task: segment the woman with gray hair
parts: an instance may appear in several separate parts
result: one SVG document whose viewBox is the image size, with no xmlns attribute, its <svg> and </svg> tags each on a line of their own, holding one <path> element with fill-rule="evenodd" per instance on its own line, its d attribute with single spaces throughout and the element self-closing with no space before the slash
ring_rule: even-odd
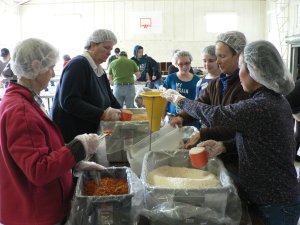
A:
<svg viewBox="0 0 300 225">
<path fill-rule="evenodd" d="M 177 90 L 180 93 L 186 97 L 190 99 L 195 99 L 196 89 L 196 85 L 199 80 L 199 78 L 193 74 L 189 72 L 189 71 L 191 67 L 192 58 L 191 54 L 187 51 L 179 51 L 174 54 L 174 55 L 172 59 L 172 64 L 176 66 L 179 70 L 179 71 L 168 75 L 165 80 L 163 86 L 164 88 L 169 89 Z M 180 112 L 173 104 L 168 104 L 167 107 L 167 111 L 171 114 L 175 115 Z"/>
<path fill-rule="evenodd" d="M 209 157 L 214 157 L 226 151 L 229 152 L 237 148 L 239 159 L 239 178 L 236 182 L 240 191 L 239 196 L 252 207 L 265 224 L 272 225 L 297 225 L 300 213 L 300 197 L 298 187 L 297 173 L 294 166 L 295 144 L 292 112 L 288 102 L 284 96 L 293 90 L 294 82 L 281 57 L 275 46 L 267 41 L 258 41 L 248 44 L 245 48 L 244 53 L 239 57 L 240 77 L 241 84 L 244 90 L 251 94 L 252 98 L 225 106 L 214 106 L 189 100 L 173 90 L 166 91 L 163 95 L 170 101 L 196 118 L 200 119 L 203 123 L 214 126 L 219 125 L 236 130 L 236 135 L 234 141 L 228 142 L 219 142 L 212 140 L 203 141 L 198 145 L 206 147 Z"/>
<path fill-rule="evenodd" d="M 84 47 L 85 49 L 82 55 L 77 56 L 72 59 L 63 70 L 59 84 L 57 88 L 51 111 L 51 118 L 59 127 L 63 134 L 65 142 L 69 142 L 77 135 L 85 133 L 96 133 L 101 121 L 114 121 L 119 120 L 121 107 L 111 90 L 109 81 L 105 72 L 100 63 L 105 62 L 109 56 L 113 47 L 117 42 L 117 38 L 111 30 L 100 29 L 94 31 L 88 38 Z"/>
<path fill-rule="evenodd" d="M 73 194 L 72 174 L 70 169 L 87 170 L 104 169 L 99 165 L 91 162 L 83 161 L 89 154 L 94 154 L 99 143 L 99 137 L 95 135 L 79 135 L 69 143 L 65 145 L 60 131 L 49 118 L 43 106 L 42 100 L 39 93 L 48 86 L 50 78 L 54 76 L 54 68 L 59 56 L 58 51 L 51 45 L 43 40 L 31 38 L 21 42 L 16 46 L 11 61 L 12 70 L 18 77 L 18 82 L 11 82 L 1 102 L 0 113 L 1 134 L 0 139 L 0 197 L 0 222 L 4 224 L 42 224 L 53 225 L 59 224 L 65 220 L 70 208 L 71 199 Z"/>
<path fill-rule="evenodd" d="M 168 74 L 171 74 L 179 71 L 179 70 L 176 66 L 176 65 L 171 64 L 168 68 Z M 173 59 L 173 57 L 176 53 L 180 51 L 180 49 L 176 49 L 174 50 L 173 50 L 171 55 L 172 57 Z M 191 67 L 190 66 L 190 70 L 189 72 L 193 74 L 194 74 L 193 68 Z"/>
<path fill-rule="evenodd" d="M 235 103 L 250 97 L 249 94 L 244 91 L 239 80 L 239 71 L 238 62 L 240 53 L 242 52 L 246 44 L 246 37 L 242 32 L 236 31 L 228 31 L 223 33 L 218 34 L 215 47 L 216 49 L 216 55 L 217 59 L 216 62 L 221 72 L 220 76 L 210 82 L 202 94 L 197 100 L 199 102 L 211 105 L 221 105 L 223 106 Z M 198 132 L 190 138 L 186 144 L 186 148 L 191 148 L 201 141 L 212 139 L 221 141 L 231 139 L 235 137 L 235 130 L 226 128 L 221 126 L 214 126 L 211 124 L 207 127 L 201 127 Z M 227 152 L 218 156 L 222 161 L 227 169 L 233 177 L 238 177 L 238 154 L 233 152 L 229 153 Z M 193 117 L 188 112 L 184 111 L 171 120 L 170 124 L 174 126 L 177 125 L 179 126 L 187 124 L 199 119 Z"/>
</svg>

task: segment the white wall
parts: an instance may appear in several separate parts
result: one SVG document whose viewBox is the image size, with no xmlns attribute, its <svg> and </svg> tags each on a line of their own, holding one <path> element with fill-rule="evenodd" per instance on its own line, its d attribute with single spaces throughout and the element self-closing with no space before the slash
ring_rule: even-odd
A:
<svg viewBox="0 0 300 225">
<path fill-rule="evenodd" d="M 294 1 L 290 1 L 289 12 L 289 25 L 288 34 L 289 36 L 294 35 L 299 35 L 300 33 L 300 0 L 292 0 Z"/>
<path fill-rule="evenodd" d="M 207 33 L 205 25 L 205 15 L 209 12 L 236 12 L 238 17 L 237 30 L 244 32 L 249 41 L 260 39 L 264 39 L 266 35 L 265 27 L 266 15 L 266 1 L 260 0 L 142 0 L 96 0 L 92 1 L 74 0 L 34 0 L 19 7 L 20 23 L 20 38 L 39 37 L 47 40 L 57 46 L 60 50 L 62 54 L 68 53 L 72 56 L 81 53 L 85 39 L 94 29 L 105 28 L 112 30 L 118 38 L 118 42 L 117 46 L 127 51 L 130 57 L 133 51 L 133 47 L 137 44 L 142 45 L 146 53 L 152 56 L 159 61 L 170 61 L 171 51 L 176 48 L 184 49 L 190 51 L 194 57 L 193 67 L 201 65 L 200 55 L 201 49 L 207 45 L 214 44 L 217 33 Z M 162 32 L 150 34 L 133 34 L 131 31 L 130 15 L 134 12 L 157 12 L 162 14 Z"/>
</svg>

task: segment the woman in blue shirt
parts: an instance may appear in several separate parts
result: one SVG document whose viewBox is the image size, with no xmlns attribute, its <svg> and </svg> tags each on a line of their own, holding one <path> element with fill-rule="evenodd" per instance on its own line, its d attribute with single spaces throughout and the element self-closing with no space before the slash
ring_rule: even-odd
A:
<svg viewBox="0 0 300 225">
<path fill-rule="evenodd" d="M 177 66 L 176 67 L 180 70 L 179 71 L 168 75 L 165 80 L 164 83 L 164 88 L 168 89 L 172 89 L 177 91 L 182 95 L 189 99 L 195 99 L 196 93 L 196 85 L 199 80 L 199 77 L 198 77 L 193 74 L 189 72 L 191 67 L 192 58 L 191 54 L 187 51 L 180 51 L 176 53 L 175 53 L 172 59 L 172 64 Z M 175 115 L 181 111 L 178 107 L 177 109 L 175 105 L 169 103 L 167 106 L 167 112 L 171 113 L 171 114 Z"/>
</svg>

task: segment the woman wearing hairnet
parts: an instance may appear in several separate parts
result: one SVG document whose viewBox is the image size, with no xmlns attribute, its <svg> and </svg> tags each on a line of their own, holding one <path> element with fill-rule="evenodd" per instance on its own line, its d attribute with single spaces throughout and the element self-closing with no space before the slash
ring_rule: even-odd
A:
<svg viewBox="0 0 300 225">
<path fill-rule="evenodd" d="M 117 42 L 116 36 L 110 30 L 100 29 L 93 32 L 87 40 L 85 46 L 85 50 L 83 54 L 75 57 L 70 61 L 64 69 L 58 86 L 56 92 L 51 111 L 52 120 L 59 126 L 63 134 L 65 142 L 72 140 L 76 135 L 86 133 L 96 133 L 99 126 L 100 120 L 111 121 L 119 120 L 120 116 L 120 105 L 112 93 L 106 73 L 100 64 L 107 60 L 113 47 Z"/>
<path fill-rule="evenodd" d="M 92 162 L 82 161 L 88 156 L 96 151 L 99 144 L 99 139 L 97 135 L 79 135 L 69 143 L 65 145 L 60 131 L 49 118 L 44 109 L 39 93 L 48 86 L 49 79 L 55 75 L 53 69 L 58 59 L 58 51 L 50 44 L 42 40 L 31 38 L 21 42 L 16 46 L 11 62 L 12 71 L 18 76 L 18 81 L 10 83 L 0 104 L 0 122 L 1 126 L 0 147 L 0 223 L 7 224 L 20 224 L 55 225 L 60 224 L 65 220 L 68 213 L 73 192 L 72 175 L 71 170 L 74 166 L 77 170 L 89 169 L 102 169 L 103 167 Z"/>
<path fill-rule="evenodd" d="M 239 71 L 238 62 L 240 53 L 242 52 L 246 44 L 246 37 L 242 32 L 236 31 L 228 31 L 223 33 L 218 34 L 216 44 L 216 54 L 217 58 L 216 62 L 221 70 L 221 75 L 217 78 L 212 80 L 204 90 L 201 96 L 196 100 L 200 102 L 211 105 L 227 105 L 239 102 L 240 100 L 249 99 L 249 94 L 244 91 L 239 80 Z M 212 126 L 211 123 L 208 127 L 202 126 L 197 134 L 191 137 L 185 146 L 189 148 L 194 146 L 201 141 L 212 139 L 220 141 L 226 140 L 235 136 L 235 130 L 219 126 Z M 238 170 L 238 153 L 233 151 L 229 153 L 227 152 L 218 156 L 222 161 L 232 177 L 237 176 Z M 171 126 L 176 124 L 180 126 L 187 124 L 196 119 L 186 111 L 183 111 L 171 119 Z"/>
<path fill-rule="evenodd" d="M 232 150 L 232 146 L 236 146 L 239 154 L 239 181 L 240 197 L 248 202 L 253 206 L 257 213 L 267 225 L 297 225 L 300 212 L 300 203 L 297 176 L 294 165 L 295 143 L 293 132 L 293 121 L 292 114 L 289 104 L 283 95 L 288 94 L 294 87 L 294 83 L 277 50 L 269 41 L 256 41 L 246 46 L 244 52 L 240 57 L 240 69 L 239 76 L 244 90 L 251 94 L 252 98 L 225 106 L 213 106 L 190 100 L 171 90 L 166 91 L 163 96 L 196 118 L 200 119 L 204 123 L 212 125 L 219 125 L 236 130 L 235 143 L 218 142 L 213 140 L 205 141 L 199 144 L 206 147 L 210 158 L 223 152 Z"/>
</svg>

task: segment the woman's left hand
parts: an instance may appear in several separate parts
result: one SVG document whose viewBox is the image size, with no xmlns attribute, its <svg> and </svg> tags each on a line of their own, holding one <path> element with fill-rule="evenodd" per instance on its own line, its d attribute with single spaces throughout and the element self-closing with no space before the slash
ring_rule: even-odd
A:
<svg viewBox="0 0 300 225">
<path fill-rule="evenodd" d="M 200 141 L 200 134 L 199 132 L 194 134 L 193 134 L 190 139 L 189 139 L 185 145 L 185 148 L 189 149 L 196 146 Z"/>
<path fill-rule="evenodd" d="M 170 102 L 175 105 L 177 105 L 178 101 L 181 101 L 179 100 L 186 98 L 183 96 L 178 92 L 172 89 L 168 89 L 162 93 L 161 96 L 161 97 L 166 98 L 166 100 Z"/>
<path fill-rule="evenodd" d="M 222 141 L 218 141 L 212 140 L 208 140 L 203 142 L 202 142 L 197 145 L 198 146 L 205 147 L 206 152 L 208 153 L 208 157 L 211 158 L 216 156 L 226 151 L 226 148 Z"/>
</svg>

